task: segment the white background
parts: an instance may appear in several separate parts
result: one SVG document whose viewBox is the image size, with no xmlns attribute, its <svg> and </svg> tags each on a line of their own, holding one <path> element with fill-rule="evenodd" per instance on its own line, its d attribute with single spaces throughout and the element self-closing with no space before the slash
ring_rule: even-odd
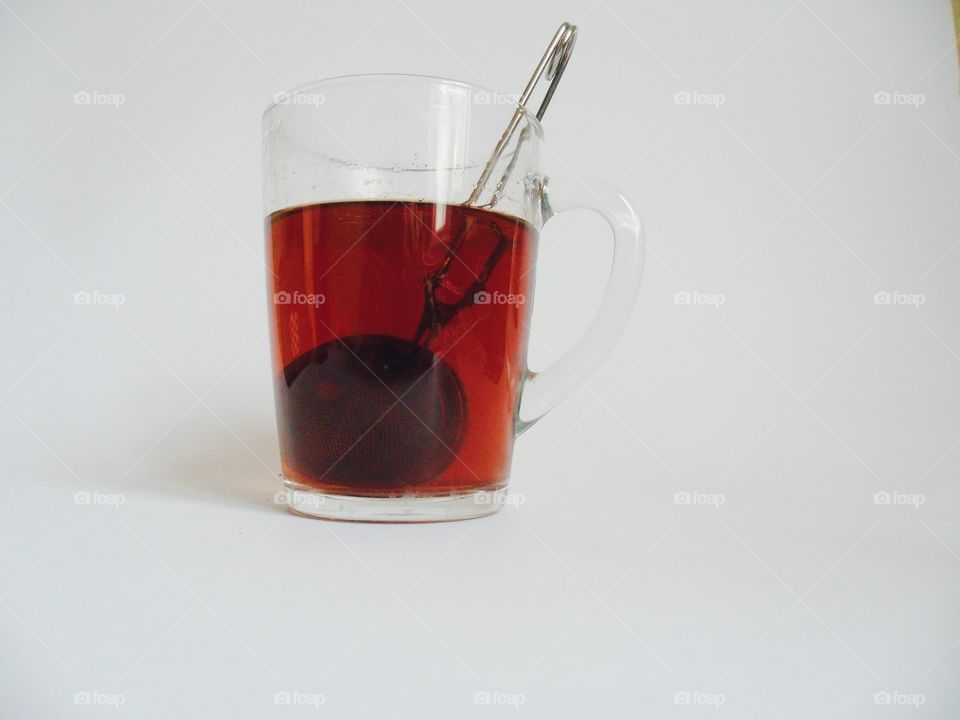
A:
<svg viewBox="0 0 960 720">
<path fill-rule="evenodd" d="M 751 0 L 506 2 L 238 3 L 221 0 L 110 3 L 1 1 L 0 6 L 0 256 L 2 263 L 0 425 L 4 495 L 0 513 L 0 716 L 13 718 L 518 717 L 955 718 L 960 707 L 960 518 L 957 483 L 960 466 L 960 132 L 956 50 L 947 0 Z M 328 75 L 391 71 L 449 76 L 517 93 L 561 20 L 579 23 L 581 39 L 545 123 L 550 175 L 615 180 L 635 202 L 649 233 L 645 286 L 627 335 L 600 373 L 519 442 L 511 487 L 520 504 L 482 521 L 413 527 L 334 524 L 294 517 L 272 503 L 279 468 L 270 384 L 260 207 L 260 113 L 276 92 Z M 596 308 L 610 251 L 601 221 L 571 214 L 543 235 L 531 361 L 540 367 L 569 345 Z M 74 304 L 75 292 L 122 294 L 122 306 Z M 123 95 L 123 105 L 74 103 L 77 92 Z M 682 93 L 722 94 L 723 104 L 675 103 Z M 681 292 L 715 297 L 718 306 L 673 301 Z M 877 292 L 901 293 L 916 304 L 876 304 Z M 877 92 L 902 93 L 877 105 Z"/>
</svg>

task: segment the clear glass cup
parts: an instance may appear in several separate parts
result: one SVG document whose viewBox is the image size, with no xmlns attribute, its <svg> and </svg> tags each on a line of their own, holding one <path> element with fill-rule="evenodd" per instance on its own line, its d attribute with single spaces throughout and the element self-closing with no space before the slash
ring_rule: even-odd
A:
<svg viewBox="0 0 960 720">
<path fill-rule="evenodd" d="M 505 502 L 514 440 L 594 371 L 619 337 L 632 310 L 641 277 L 643 254 L 639 217 L 622 195 L 607 185 L 581 181 L 553 186 L 541 172 L 542 125 L 526 110 L 477 201 L 466 203 L 517 107 L 514 96 L 451 80 L 410 75 L 363 75 L 322 80 L 282 94 L 264 113 L 263 177 L 274 383 L 286 499 L 294 512 L 338 520 L 418 522 L 464 519 L 495 513 Z M 614 257 L 602 305 L 589 328 L 565 356 L 545 371 L 533 373 L 525 365 L 539 229 L 553 216 L 573 207 L 601 213 L 612 229 Z"/>
</svg>

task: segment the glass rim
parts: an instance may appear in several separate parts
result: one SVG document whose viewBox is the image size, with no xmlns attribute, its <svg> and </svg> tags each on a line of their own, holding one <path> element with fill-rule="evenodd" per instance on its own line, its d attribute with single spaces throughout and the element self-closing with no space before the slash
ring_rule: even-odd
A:
<svg viewBox="0 0 960 720">
<path fill-rule="evenodd" d="M 276 95 L 288 96 L 300 93 L 319 86 L 338 82 L 379 79 L 411 80 L 428 81 L 464 87 L 474 91 L 496 94 L 500 91 L 476 84 L 449 78 L 421 74 L 399 73 L 360 73 L 324 78 L 308 82 L 281 92 Z M 511 105 L 514 110 L 519 109 L 522 115 L 536 130 L 539 136 L 543 138 L 543 127 L 534 112 L 516 102 Z M 266 117 L 274 108 L 286 104 L 276 98 L 263 110 L 262 117 Z"/>
</svg>

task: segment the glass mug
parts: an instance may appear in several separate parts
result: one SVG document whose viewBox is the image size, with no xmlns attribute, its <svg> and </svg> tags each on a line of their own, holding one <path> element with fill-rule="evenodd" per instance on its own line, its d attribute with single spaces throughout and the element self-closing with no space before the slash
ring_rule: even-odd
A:
<svg viewBox="0 0 960 720">
<path fill-rule="evenodd" d="M 392 522 L 423 522 L 473 518 L 496 512 L 504 502 L 515 439 L 595 370 L 622 332 L 634 304 L 642 269 L 643 253 L 639 219 L 622 195 L 604 185 L 552 186 L 541 172 L 542 127 L 534 115 L 526 111 L 478 200 L 465 203 L 517 107 L 509 96 L 452 80 L 408 75 L 363 75 L 318 81 L 277 97 L 264 113 L 263 179 L 274 386 L 283 476 L 292 511 L 329 519 Z M 534 373 L 525 366 L 539 229 L 553 216 L 571 207 L 598 211 L 613 229 L 614 257 L 605 296 L 592 325 L 566 355 L 545 371 Z"/>
</svg>

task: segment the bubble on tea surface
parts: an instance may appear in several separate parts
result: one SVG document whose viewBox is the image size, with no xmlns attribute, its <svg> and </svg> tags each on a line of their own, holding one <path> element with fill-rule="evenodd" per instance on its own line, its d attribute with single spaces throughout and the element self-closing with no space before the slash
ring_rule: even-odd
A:
<svg viewBox="0 0 960 720">
<path fill-rule="evenodd" d="M 431 480 L 444 471 L 456 457 L 466 429 L 466 400 L 464 390 L 451 365 L 428 349 L 405 339 L 381 335 L 362 335 L 334 340 L 301 355 L 287 366 L 279 380 L 287 386 L 278 396 L 284 400 L 289 435 L 297 440 L 287 444 L 287 463 L 304 475 L 332 485 L 371 490 L 397 490 Z"/>
</svg>

